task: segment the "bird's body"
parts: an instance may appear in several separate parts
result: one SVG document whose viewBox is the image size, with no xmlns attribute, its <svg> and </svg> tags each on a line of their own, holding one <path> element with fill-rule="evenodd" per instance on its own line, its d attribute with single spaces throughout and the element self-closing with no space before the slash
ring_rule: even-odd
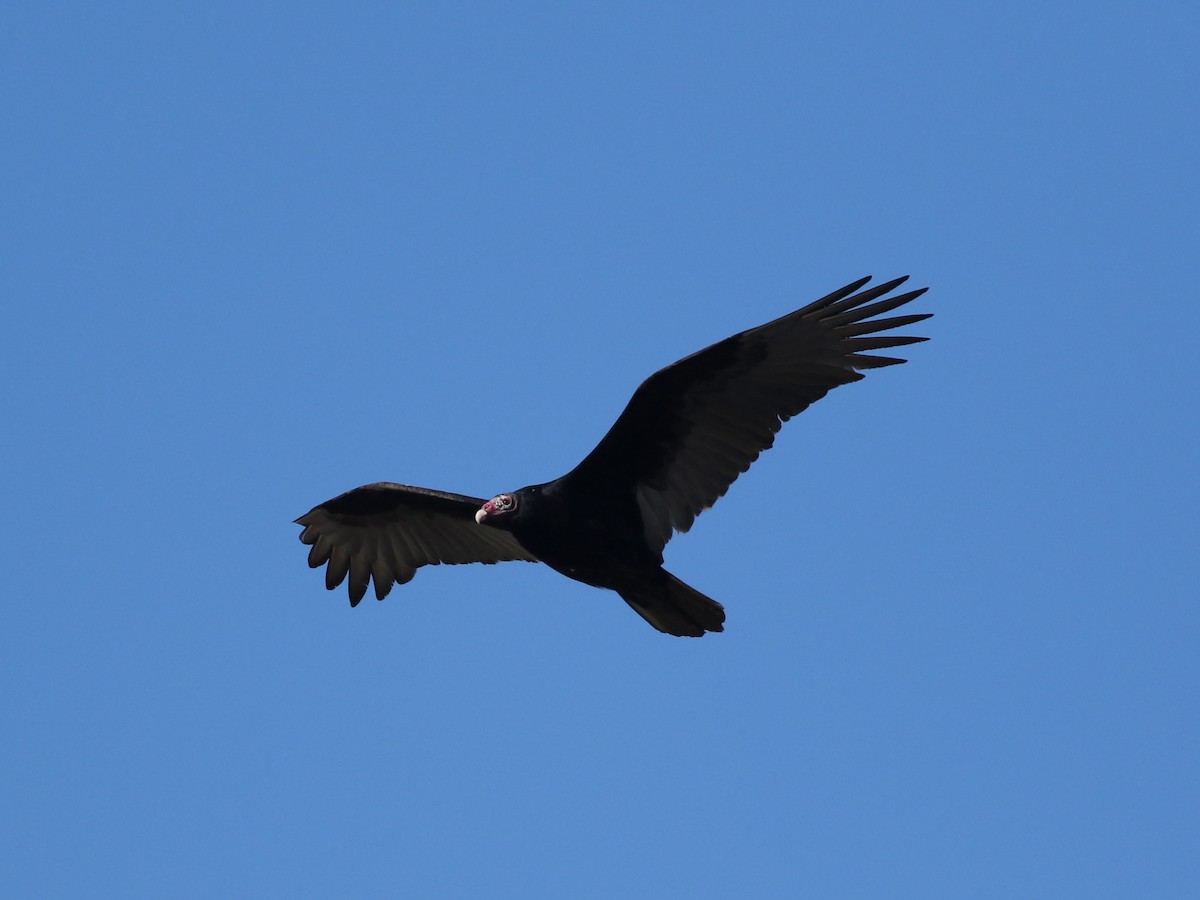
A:
<svg viewBox="0 0 1200 900">
<path fill-rule="evenodd" d="M 640 522 L 635 503 L 614 501 L 610 498 L 587 498 L 582 504 L 579 497 L 563 490 L 562 484 L 551 483 L 528 487 L 516 492 L 520 499 L 518 512 L 507 528 L 521 544 L 541 561 L 562 574 L 593 586 L 610 588 L 623 571 L 641 569 L 662 563 L 662 554 L 653 554 L 640 538 Z"/>
<path fill-rule="evenodd" d="M 925 341 L 911 336 L 869 336 L 929 318 L 924 314 L 872 319 L 921 295 L 923 289 L 880 300 L 904 278 L 855 294 L 870 279 L 862 279 L 773 322 L 732 336 L 655 373 L 640 386 L 606 436 L 576 468 L 560 478 L 487 500 L 389 483 L 368 484 L 328 501 L 298 519 L 313 568 L 327 563 L 326 584 L 332 590 L 348 576 L 351 605 L 358 604 L 371 581 L 381 601 L 395 583 L 407 582 L 421 564 L 539 560 L 570 579 L 615 591 L 657 630 L 688 637 L 723 630 L 724 608 L 663 570 L 663 548 L 674 532 L 686 530 L 772 442 L 781 425 L 834 387 L 860 379 L 859 370 L 905 362 L 864 352 Z"/>
</svg>

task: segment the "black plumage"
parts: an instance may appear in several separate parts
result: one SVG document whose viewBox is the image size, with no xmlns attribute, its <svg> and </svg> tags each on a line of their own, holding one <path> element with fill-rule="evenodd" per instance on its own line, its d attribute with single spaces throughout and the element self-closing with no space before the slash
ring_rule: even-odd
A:
<svg viewBox="0 0 1200 900">
<path fill-rule="evenodd" d="M 674 532 L 688 531 L 697 515 L 714 504 L 772 441 L 782 424 L 836 387 L 863 378 L 859 371 L 898 364 L 906 360 L 871 353 L 924 341 L 923 337 L 879 334 L 930 318 L 928 313 L 874 319 L 915 299 L 924 289 L 884 297 L 907 279 L 899 278 L 862 291 L 870 278 L 863 278 L 786 316 L 728 338 L 660 370 L 642 384 L 604 438 L 581 463 L 563 477 L 487 500 L 391 483 L 379 483 L 357 488 L 314 508 L 298 519 L 312 568 L 327 564 L 326 585 L 331 590 L 347 578 L 351 605 L 358 605 L 370 582 L 381 601 L 394 585 L 409 581 L 419 566 L 513 560 L 540 561 L 566 576 L 594 586 L 612 589 L 656 629 L 690 637 L 723 630 L 724 608 L 663 570 L 662 550 Z"/>
</svg>

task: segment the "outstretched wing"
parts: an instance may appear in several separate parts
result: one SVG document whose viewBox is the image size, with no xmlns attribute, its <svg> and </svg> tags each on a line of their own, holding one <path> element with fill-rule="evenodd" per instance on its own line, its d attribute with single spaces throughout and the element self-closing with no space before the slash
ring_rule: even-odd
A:
<svg viewBox="0 0 1200 900">
<path fill-rule="evenodd" d="M 904 359 L 867 354 L 871 351 L 917 343 L 927 338 L 910 336 L 872 336 L 929 318 L 928 313 L 871 319 L 906 304 L 926 291 L 921 289 L 879 300 L 906 280 L 905 276 L 857 293 L 870 280 L 868 276 L 774 321 L 732 336 L 660 370 L 643 383 L 600 444 L 563 480 L 582 490 L 587 485 L 600 491 L 635 490 L 649 544 L 660 552 L 674 531 L 687 532 L 697 515 L 714 504 L 772 441 L 783 423 L 838 386 L 863 378 L 857 370 L 900 364 Z"/>
<path fill-rule="evenodd" d="M 409 582 L 421 565 L 489 563 L 511 560 L 537 561 L 507 531 L 479 526 L 473 516 L 485 501 L 478 498 L 385 482 L 358 487 L 318 506 L 295 521 L 304 527 L 299 539 L 311 548 L 307 561 L 313 569 L 327 563 L 326 587 L 333 591 L 349 574 L 348 591 L 352 607 L 359 604 L 371 579 L 377 599 L 382 600 L 394 585 Z"/>
</svg>

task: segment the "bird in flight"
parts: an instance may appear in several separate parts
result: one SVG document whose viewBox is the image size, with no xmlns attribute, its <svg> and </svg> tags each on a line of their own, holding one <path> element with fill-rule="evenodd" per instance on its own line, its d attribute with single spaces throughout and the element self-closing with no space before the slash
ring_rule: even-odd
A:
<svg viewBox="0 0 1200 900">
<path fill-rule="evenodd" d="M 913 335 L 881 334 L 930 318 L 930 313 L 878 318 L 925 293 L 925 288 L 889 296 L 908 276 L 865 289 L 867 276 L 772 322 L 738 333 L 664 368 L 645 380 L 597 447 L 569 473 L 557 479 L 484 499 L 388 482 L 361 486 L 319 505 L 298 519 L 310 567 L 326 566 L 325 586 L 332 591 L 347 578 L 350 606 L 357 606 L 372 581 L 376 598 L 382 601 L 394 585 L 409 582 L 420 566 L 520 560 L 543 563 L 573 580 L 614 591 L 656 630 L 681 637 L 723 631 L 724 607 L 663 569 L 663 549 L 674 533 L 689 531 L 696 516 L 713 505 L 772 442 L 782 424 L 836 387 L 862 379 L 860 371 L 904 363 L 904 359 L 870 353 L 927 340 Z"/>
</svg>

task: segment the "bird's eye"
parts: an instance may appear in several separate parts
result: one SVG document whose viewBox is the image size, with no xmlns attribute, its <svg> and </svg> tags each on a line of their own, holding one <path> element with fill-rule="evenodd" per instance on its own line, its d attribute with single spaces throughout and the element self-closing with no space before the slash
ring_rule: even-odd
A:
<svg viewBox="0 0 1200 900">
<path fill-rule="evenodd" d="M 506 494 L 497 496 L 494 501 L 494 508 L 500 511 L 506 511 L 512 508 L 514 504 L 513 498 L 509 495 Z"/>
</svg>

